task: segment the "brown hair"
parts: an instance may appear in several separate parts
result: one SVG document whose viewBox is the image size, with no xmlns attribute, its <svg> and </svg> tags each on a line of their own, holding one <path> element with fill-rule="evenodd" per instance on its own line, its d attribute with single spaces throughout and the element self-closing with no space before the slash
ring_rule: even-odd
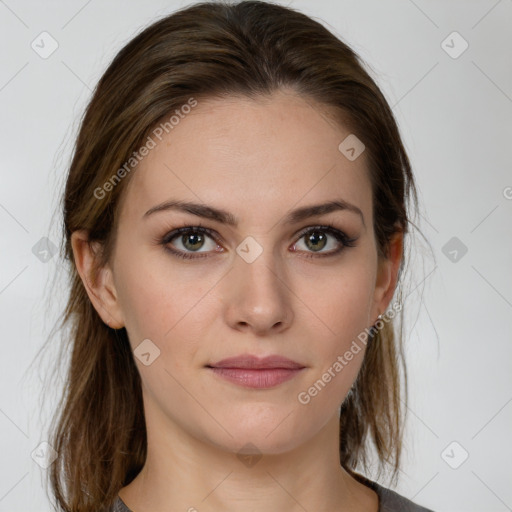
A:
<svg viewBox="0 0 512 512">
<path fill-rule="evenodd" d="M 64 226 L 63 253 L 69 265 L 70 283 L 68 302 L 60 323 L 67 326 L 70 357 L 65 389 L 52 425 L 50 443 L 59 455 L 49 471 L 52 491 L 60 511 L 91 512 L 110 506 L 120 489 L 129 484 L 143 467 L 146 455 L 146 435 L 140 379 L 125 329 L 113 330 L 103 323 L 90 301 L 74 263 L 70 239 L 74 230 L 87 229 L 90 241 L 99 242 L 102 249 L 98 265 L 108 262 L 114 245 L 120 204 L 130 173 L 107 191 L 100 200 L 97 192 L 145 141 L 153 128 L 191 99 L 244 95 L 253 98 L 267 96 L 281 88 L 291 88 L 304 98 L 324 107 L 365 144 L 372 187 L 375 234 L 380 257 L 386 256 L 392 234 L 409 231 L 408 202 L 417 199 L 411 167 L 389 104 L 355 52 L 318 22 L 290 8 L 262 1 L 244 1 L 234 4 L 215 1 L 195 4 L 162 18 L 143 30 L 118 53 L 98 83 L 82 119 L 63 196 Z M 402 403 L 407 400 L 407 381 L 401 333 L 395 337 L 393 322 L 388 322 L 372 338 L 356 381 L 343 403 L 340 418 L 340 464 L 353 475 L 359 463 L 367 471 L 370 438 L 377 452 L 379 472 L 388 463 L 397 477 L 402 447 Z M 406 400 L 401 398 L 401 368 Z M 402 258 L 399 277 L 405 264 Z"/>
</svg>

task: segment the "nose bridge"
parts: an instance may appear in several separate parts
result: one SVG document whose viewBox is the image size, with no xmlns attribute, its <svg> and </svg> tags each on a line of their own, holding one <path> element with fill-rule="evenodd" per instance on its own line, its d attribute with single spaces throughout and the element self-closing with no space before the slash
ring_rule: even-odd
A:
<svg viewBox="0 0 512 512">
<path fill-rule="evenodd" d="M 276 257 L 272 247 L 263 240 L 259 242 L 248 236 L 237 248 L 232 270 L 229 274 L 229 294 L 230 298 L 228 313 L 230 324 L 248 324 L 258 331 L 263 331 L 277 324 L 283 325 L 287 324 L 291 317 L 291 313 L 288 289 L 286 282 L 285 268 L 281 261 Z"/>
<path fill-rule="evenodd" d="M 237 255 L 235 259 L 234 268 L 235 279 L 243 281 L 245 284 L 250 286 L 255 293 L 271 293 L 281 295 L 281 290 L 285 277 L 282 272 L 283 267 L 280 261 L 276 259 L 275 254 L 270 244 L 270 236 L 265 239 L 261 238 L 258 241 L 251 237 L 247 237 L 237 248 Z"/>
</svg>

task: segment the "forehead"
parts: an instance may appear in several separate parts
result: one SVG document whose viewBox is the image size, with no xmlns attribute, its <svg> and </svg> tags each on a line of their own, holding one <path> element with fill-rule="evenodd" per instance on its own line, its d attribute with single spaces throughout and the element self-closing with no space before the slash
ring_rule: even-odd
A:
<svg viewBox="0 0 512 512">
<path fill-rule="evenodd" d="M 188 200 L 226 208 L 234 212 L 240 219 L 257 217 L 259 221 L 271 221 L 293 207 L 342 198 L 359 206 L 365 212 L 365 217 L 371 213 L 371 191 L 364 152 L 352 162 L 337 147 L 351 132 L 345 127 L 338 123 L 313 101 L 288 92 L 281 91 L 269 97 L 254 99 L 238 97 L 198 101 L 196 106 L 158 140 L 154 137 L 156 144 L 137 166 L 128 186 L 121 216 L 141 216 L 150 208 L 169 199 Z"/>
</svg>

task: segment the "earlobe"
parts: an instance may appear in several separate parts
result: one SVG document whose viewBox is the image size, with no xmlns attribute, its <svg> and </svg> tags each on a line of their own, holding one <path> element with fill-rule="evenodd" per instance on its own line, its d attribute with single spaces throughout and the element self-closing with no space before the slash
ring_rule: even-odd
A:
<svg viewBox="0 0 512 512">
<path fill-rule="evenodd" d="M 112 273 L 109 267 L 100 267 L 98 264 L 101 251 L 101 245 L 97 242 L 89 242 L 88 233 L 84 230 L 79 230 L 72 233 L 71 238 L 71 243 L 76 267 L 91 302 L 99 315 L 105 323 L 115 330 L 124 327 L 123 319 L 113 279 Z"/>
</svg>

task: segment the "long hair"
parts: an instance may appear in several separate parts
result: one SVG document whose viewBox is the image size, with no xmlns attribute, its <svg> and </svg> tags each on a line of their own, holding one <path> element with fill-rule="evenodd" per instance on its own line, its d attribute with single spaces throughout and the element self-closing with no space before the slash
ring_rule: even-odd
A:
<svg viewBox="0 0 512 512">
<path fill-rule="evenodd" d="M 359 55 L 320 23 L 290 8 L 257 0 L 237 3 L 207 2 L 194 4 L 162 18 L 145 28 L 120 50 L 98 82 L 80 123 L 62 200 L 63 220 L 62 253 L 69 270 L 69 294 L 60 325 L 68 327 L 66 343 L 70 352 L 65 388 L 51 426 L 50 444 L 59 455 L 48 471 L 52 490 L 59 510 L 70 512 L 94 512 L 112 504 L 119 490 L 133 480 L 145 463 L 147 445 L 141 383 L 125 329 L 115 330 L 104 324 L 91 303 L 75 265 L 70 239 L 74 230 L 87 229 L 90 242 L 99 242 L 103 248 L 98 266 L 108 262 L 113 250 L 123 192 L 137 167 L 132 155 L 145 143 L 153 129 L 192 101 L 241 95 L 251 98 L 267 96 L 283 87 L 291 88 L 305 99 L 321 104 L 340 125 L 347 128 L 365 144 L 373 202 L 373 220 L 379 257 L 387 256 L 390 238 L 397 232 L 408 233 L 410 199 L 417 200 L 411 167 L 392 112 L 381 91 L 365 69 Z M 360 371 L 340 410 L 340 464 L 354 476 L 359 464 L 366 471 L 372 445 L 377 456 L 380 469 L 390 466 L 396 478 L 402 449 L 403 415 L 402 405 L 407 399 L 407 380 L 401 330 L 397 336 L 392 322 L 387 322 L 371 339 Z M 405 266 L 403 257 L 399 271 L 399 279 Z"/>
</svg>

